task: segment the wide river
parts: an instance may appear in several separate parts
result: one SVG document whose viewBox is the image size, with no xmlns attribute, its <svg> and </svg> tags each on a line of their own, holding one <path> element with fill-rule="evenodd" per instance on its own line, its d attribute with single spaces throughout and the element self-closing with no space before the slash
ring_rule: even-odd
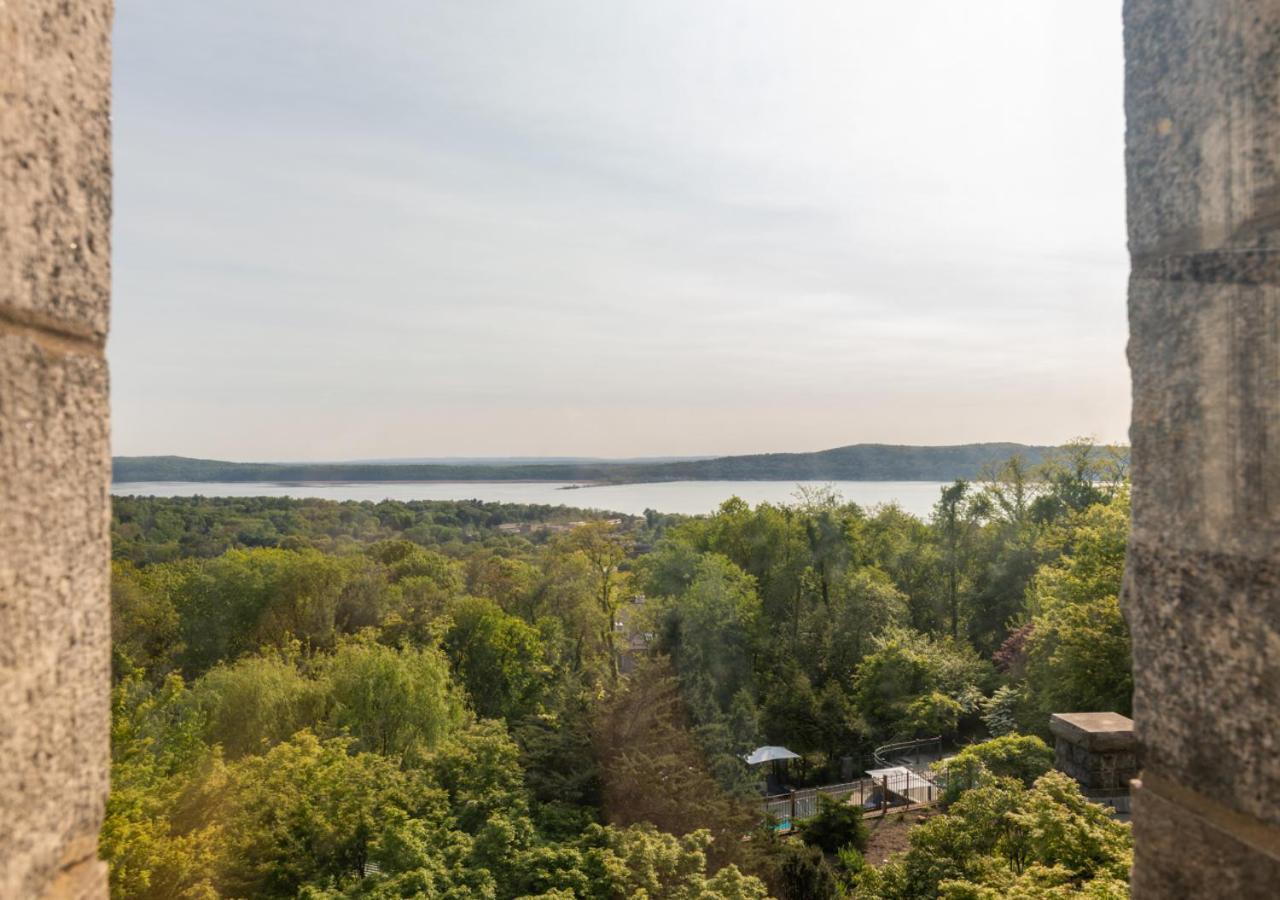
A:
<svg viewBox="0 0 1280 900">
<path fill-rule="evenodd" d="M 760 481 L 694 481 L 584 486 L 574 489 L 562 482 L 338 482 L 282 483 L 258 482 L 114 482 L 112 492 L 117 495 L 186 496 L 262 496 L 374 501 L 387 500 L 457 500 L 474 499 L 494 502 L 563 505 L 641 515 L 648 507 L 662 512 L 693 515 L 711 512 L 727 499 L 735 495 L 753 505 L 763 502 L 794 503 L 799 487 L 831 486 L 845 499 L 866 507 L 895 502 L 908 512 L 925 518 L 938 498 L 942 483 L 917 481 L 897 482 L 850 481 L 824 482 Z"/>
</svg>

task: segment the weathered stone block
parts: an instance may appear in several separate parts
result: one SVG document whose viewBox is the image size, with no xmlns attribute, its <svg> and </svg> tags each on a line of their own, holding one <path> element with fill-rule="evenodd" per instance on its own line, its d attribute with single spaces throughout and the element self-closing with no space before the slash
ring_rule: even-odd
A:
<svg viewBox="0 0 1280 900">
<path fill-rule="evenodd" d="M 1084 749 L 1095 752 L 1125 750 L 1131 749 L 1134 744 L 1132 720 L 1120 714 L 1108 712 L 1086 712 L 1082 713 L 1057 713 L 1050 716 L 1050 731 L 1056 736 Z"/>
<path fill-rule="evenodd" d="M 113 5 L 107 0 L 60 2 L 53 0 L 22 0 L 0 4 L 0 315 L 17 316 L 44 325 L 100 339 L 106 334 L 110 283 L 110 31 Z"/>
<path fill-rule="evenodd" d="M 1202 553 L 1134 542 L 1130 545 L 1126 577 L 1127 614 L 1133 636 L 1136 729 L 1146 767 L 1185 782 L 1223 803 L 1266 821 L 1280 824 L 1280 810 L 1274 800 L 1280 796 L 1280 565 L 1227 554 Z"/>
<path fill-rule="evenodd" d="M 1135 897 L 1164 898 L 1194 898 L 1198 900 L 1264 898 L 1275 897 L 1280 880 L 1280 846 L 1275 846 L 1271 830 L 1226 811 L 1207 808 L 1190 792 L 1170 798 L 1140 783 L 1134 785 L 1132 826 L 1135 846 L 1132 892 Z"/>
<path fill-rule="evenodd" d="M 1133 380 L 1132 459 L 1134 535 L 1135 541 L 1266 559 L 1280 543 L 1280 454 L 1273 449 L 1280 446 L 1280 286 L 1177 280 L 1160 281 L 1136 277 L 1130 283 L 1130 362 Z"/>
<path fill-rule="evenodd" d="M 1087 790 L 1115 791 L 1127 789 L 1129 780 L 1138 774 L 1133 721 L 1116 713 L 1092 712 L 1088 713 L 1063 713 L 1051 715 L 1050 728 L 1055 737 L 1055 767 L 1074 778 Z"/>
<path fill-rule="evenodd" d="M 1130 359 L 1134 378 L 1133 443 L 1134 517 L 1126 575 L 1125 608 L 1134 641 L 1136 729 L 1146 767 L 1184 781 L 1242 811 L 1280 824 L 1274 798 L 1280 795 L 1280 605 L 1280 571 L 1272 560 L 1280 535 L 1280 393 L 1280 290 L 1271 285 L 1134 277 L 1130 291 Z"/>
<path fill-rule="evenodd" d="M 109 750 L 109 456 L 106 364 L 95 349 L 0 324 L 0 806 L 0 897 L 40 897 L 59 876 L 63 885 L 97 885 L 83 896 L 103 896 L 106 885 L 94 856 L 107 790 Z"/>
<path fill-rule="evenodd" d="M 1124 7 L 1126 70 L 1126 141 L 1129 239 L 1135 267 L 1141 269 L 1149 260 L 1179 254 L 1275 247 L 1280 226 L 1280 80 L 1275 79 L 1276 59 L 1280 51 L 1280 1 L 1263 0 L 1126 0 Z"/>
<path fill-rule="evenodd" d="M 1123 603 L 1134 641 L 1136 730 L 1146 766 L 1199 787 L 1243 811 L 1280 823 L 1274 798 L 1280 793 L 1280 576 L 1274 549 L 1280 545 L 1280 390 L 1280 286 L 1236 282 L 1230 270 L 1213 274 L 1226 281 L 1134 277 L 1130 284 L 1131 362 L 1133 377 L 1133 521 Z"/>
</svg>

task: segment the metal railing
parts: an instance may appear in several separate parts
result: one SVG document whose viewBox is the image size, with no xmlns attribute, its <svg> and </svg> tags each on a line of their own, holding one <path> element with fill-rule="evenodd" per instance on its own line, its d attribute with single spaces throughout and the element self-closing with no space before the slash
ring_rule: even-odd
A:
<svg viewBox="0 0 1280 900">
<path fill-rule="evenodd" d="M 930 805 L 940 798 L 940 789 L 928 780 L 913 773 L 908 773 L 905 784 L 887 785 L 866 777 L 854 782 L 802 789 L 783 794 L 764 797 L 762 803 L 764 815 L 786 828 L 816 816 L 820 809 L 820 796 L 824 795 L 836 801 L 854 803 L 866 810 L 871 807 L 870 816 L 891 809 L 896 810 Z"/>
<path fill-rule="evenodd" d="M 917 771 L 927 768 L 927 765 L 922 766 L 920 762 L 921 754 L 933 749 L 935 755 L 940 753 L 942 740 L 940 736 L 896 742 L 879 746 L 872 751 L 872 755 L 878 767 L 887 768 L 899 765 L 905 765 L 910 761 L 915 763 L 906 767 Z"/>
</svg>

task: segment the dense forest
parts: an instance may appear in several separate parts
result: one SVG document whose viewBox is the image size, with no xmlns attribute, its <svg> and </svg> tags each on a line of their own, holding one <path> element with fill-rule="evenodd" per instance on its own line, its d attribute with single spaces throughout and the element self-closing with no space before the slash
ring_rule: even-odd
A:
<svg viewBox="0 0 1280 900">
<path fill-rule="evenodd" d="M 364 503 L 264 498 L 115 498 L 113 519 L 113 777 L 102 847 L 117 898 L 738 898 L 1127 897 L 1129 831 L 1052 769 L 1046 722 L 1050 711 L 1130 710 L 1129 645 L 1117 600 L 1128 524 L 1128 488 L 1112 454 L 1078 442 L 1031 466 L 1017 457 L 945 488 L 927 522 L 891 506 L 862 510 L 829 491 L 801 492 L 793 505 L 751 507 L 732 498 L 710 517 L 609 516 L 562 508 L 459 502 Z M 934 735 L 961 751 L 943 766 L 944 811 L 911 828 L 909 849 L 874 867 L 861 856 L 868 836 L 857 806 L 832 803 L 787 837 L 763 819 L 758 780 L 742 756 L 759 744 L 783 744 L 803 756 L 789 773 L 796 785 L 836 781 L 844 758 L 862 759 L 886 740 Z"/>
<path fill-rule="evenodd" d="M 914 446 L 863 444 L 810 453 L 781 453 L 670 461 L 469 461 L 453 463 L 243 463 L 175 457 L 116 457 L 112 463 L 116 482 L 157 481 L 486 481 L 529 480 L 622 483 L 694 480 L 917 480 L 930 481 L 973 480 L 994 464 L 1017 455 L 1029 466 L 1039 465 L 1050 454 L 1061 454 L 1061 449 L 1005 443 L 988 443 L 952 446 Z"/>
</svg>

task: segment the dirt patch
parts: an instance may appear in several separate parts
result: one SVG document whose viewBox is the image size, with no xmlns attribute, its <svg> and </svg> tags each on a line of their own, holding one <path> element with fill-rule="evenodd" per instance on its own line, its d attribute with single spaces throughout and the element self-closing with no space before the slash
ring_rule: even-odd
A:
<svg viewBox="0 0 1280 900">
<path fill-rule="evenodd" d="M 864 819 L 868 827 L 869 837 L 864 857 L 871 866 L 880 866 L 892 855 L 909 849 L 909 834 L 912 827 L 930 817 L 940 814 L 939 809 L 930 807 L 890 813 L 882 817 Z"/>
</svg>

